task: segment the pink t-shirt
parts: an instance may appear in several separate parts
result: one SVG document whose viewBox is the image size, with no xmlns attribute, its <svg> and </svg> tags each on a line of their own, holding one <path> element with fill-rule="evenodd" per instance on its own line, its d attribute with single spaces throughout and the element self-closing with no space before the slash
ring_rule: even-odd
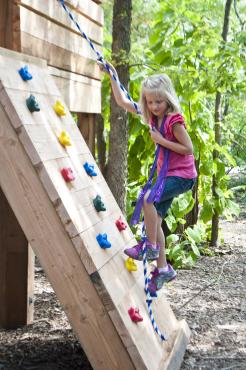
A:
<svg viewBox="0 0 246 370">
<path fill-rule="evenodd" d="M 170 150 L 169 158 L 169 162 L 167 176 L 176 176 L 189 179 L 197 178 L 197 172 L 195 167 L 194 158 L 193 154 L 189 155 L 183 155 L 176 152 Z M 167 140 L 174 142 L 178 142 L 173 133 L 173 125 L 177 123 L 181 124 L 186 128 L 183 116 L 179 114 L 172 114 L 167 117 L 168 120 L 165 125 L 165 131 L 164 135 Z M 159 173 L 163 162 L 164 156 L 163 150 L 160 150 L 158 159 L 157 164 L 157 171 L 159 175 Z"/>
</svg>

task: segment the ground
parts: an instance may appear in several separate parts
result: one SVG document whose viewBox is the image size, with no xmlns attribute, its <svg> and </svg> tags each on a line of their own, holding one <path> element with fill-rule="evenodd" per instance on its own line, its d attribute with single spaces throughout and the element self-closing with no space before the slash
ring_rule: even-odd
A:
<svg viewBox="0 0 246 370">
<path fill-rule="evenodd" d="M 191 340 L 188 346 L 181 370 L 216 370 L 246 370 L 246 364 L 246 232 L 246 219 L 230 222 L 221 222 L 225 242 L 222 248 L 218 249 L 216 255 L 212 257 L 202 257 L 193 270 L 178 270 L 178 278 L 166 288 L 167 297 L 177 317 L 186 319 L 192 332 Z M 35 274 L 35 319 L 32 325 L 16 330 L 0 330 L 0 370 L 88 370 L 92 369 L 78 342 L 71 331 L 69 324 L 41 267 L 37 264 Z"/>
</svg>

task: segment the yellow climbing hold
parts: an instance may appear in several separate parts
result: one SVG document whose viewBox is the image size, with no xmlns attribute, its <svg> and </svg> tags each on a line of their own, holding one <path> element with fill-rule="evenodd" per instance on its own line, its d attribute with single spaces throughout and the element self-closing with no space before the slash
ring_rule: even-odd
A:
<svg viewBox="0 0 246 370">
<path fill-rule="evenodd" d="M 58 139 L 62 146 L 63 145 L 65 147 L 67 146 L 71 146 L 72 145 L 71 143 L 71 139 L 67 132 L 66 131 L 62 131 L 59 137 L 58 138 Z"/>
<path fill-rule="evenodd" d="M 62 101 L 57 100 L 54 106 L 53 107 L 56 113 L 60 116 L 65 116 L 66 114 L 65 108 L 61 102 Z"/>
<path fill-rule="evenodd" d="M 133 259 L 129 257 L 125 262 L 125 267 L 126 267 L 128 271 L 137 271 L 137 266 Z"/>
</svg>

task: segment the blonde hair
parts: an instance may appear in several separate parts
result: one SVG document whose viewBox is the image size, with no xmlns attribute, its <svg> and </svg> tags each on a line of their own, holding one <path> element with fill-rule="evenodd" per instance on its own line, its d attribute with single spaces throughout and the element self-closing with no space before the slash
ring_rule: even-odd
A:
<svg viewBox="0 0 246 370">
<path fill-rule="evenodd" d="M 181 113 L 181 108 L 177 96 L 172 83 L 169 77 L 165 74 L 154 75 L 150 76 L 143 80 L 142 85 L 140 98 L 139 102 L 143 116 L 144 121 L 148 124 L 151 118 L 151 114 L 147 106 L 146 93 L 154 93 L 158 96 L 162 97 L 167 102 L 168 106 L 167 113 Z"/>
</svg>

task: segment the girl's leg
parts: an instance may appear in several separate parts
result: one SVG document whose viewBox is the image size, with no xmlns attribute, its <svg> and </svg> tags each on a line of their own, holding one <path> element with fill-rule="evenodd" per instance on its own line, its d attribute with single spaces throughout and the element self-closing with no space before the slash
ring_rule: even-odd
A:
<svg viewBox="0 0 246 370">
<path fill-rule="evenodd" d="M 153 203 L 147 203 L 147 199 L 149 195 L 150 191 L 148 191 L 145 196 L 144 199 L 143 209 L 144 213 L 144 221 L 146 229 L 147 238 L 150 243 L 156 245 L 157 239 L 157 226 L 158 218 L 159 218 L 155 207 L 154 207 Z"/>
<path fill-rule="evenodd" d="M 165 250 L 165 239 L 163 231 L 161 227 L 162 219 L 159 215 L 158 217 L 157 228 L 157 241 L 160 246 L 159 258 L 157 260 L 157 266 L 152 273 L 152 276 L 148 284 L 148 288 L 151 294 L 155 294 L 157 290 L 160 290 L 163 286 L 163 284 L 168 282 L 172 280 L 176 277 L 176 273 L 175 271 L 170 264 L 167 264 Z"/>
<path fill-rule="evenodd" d="M 157 226 L 157 243 L 159 244 L 160 248 L 159 257 L 157 260 L 157 267 L 160 268 L 166 267 L 167 265 L 165 250 L 165 237 L 161 226 L 162 222 L 162 218 L 158 215 Z"/>
</svg>

